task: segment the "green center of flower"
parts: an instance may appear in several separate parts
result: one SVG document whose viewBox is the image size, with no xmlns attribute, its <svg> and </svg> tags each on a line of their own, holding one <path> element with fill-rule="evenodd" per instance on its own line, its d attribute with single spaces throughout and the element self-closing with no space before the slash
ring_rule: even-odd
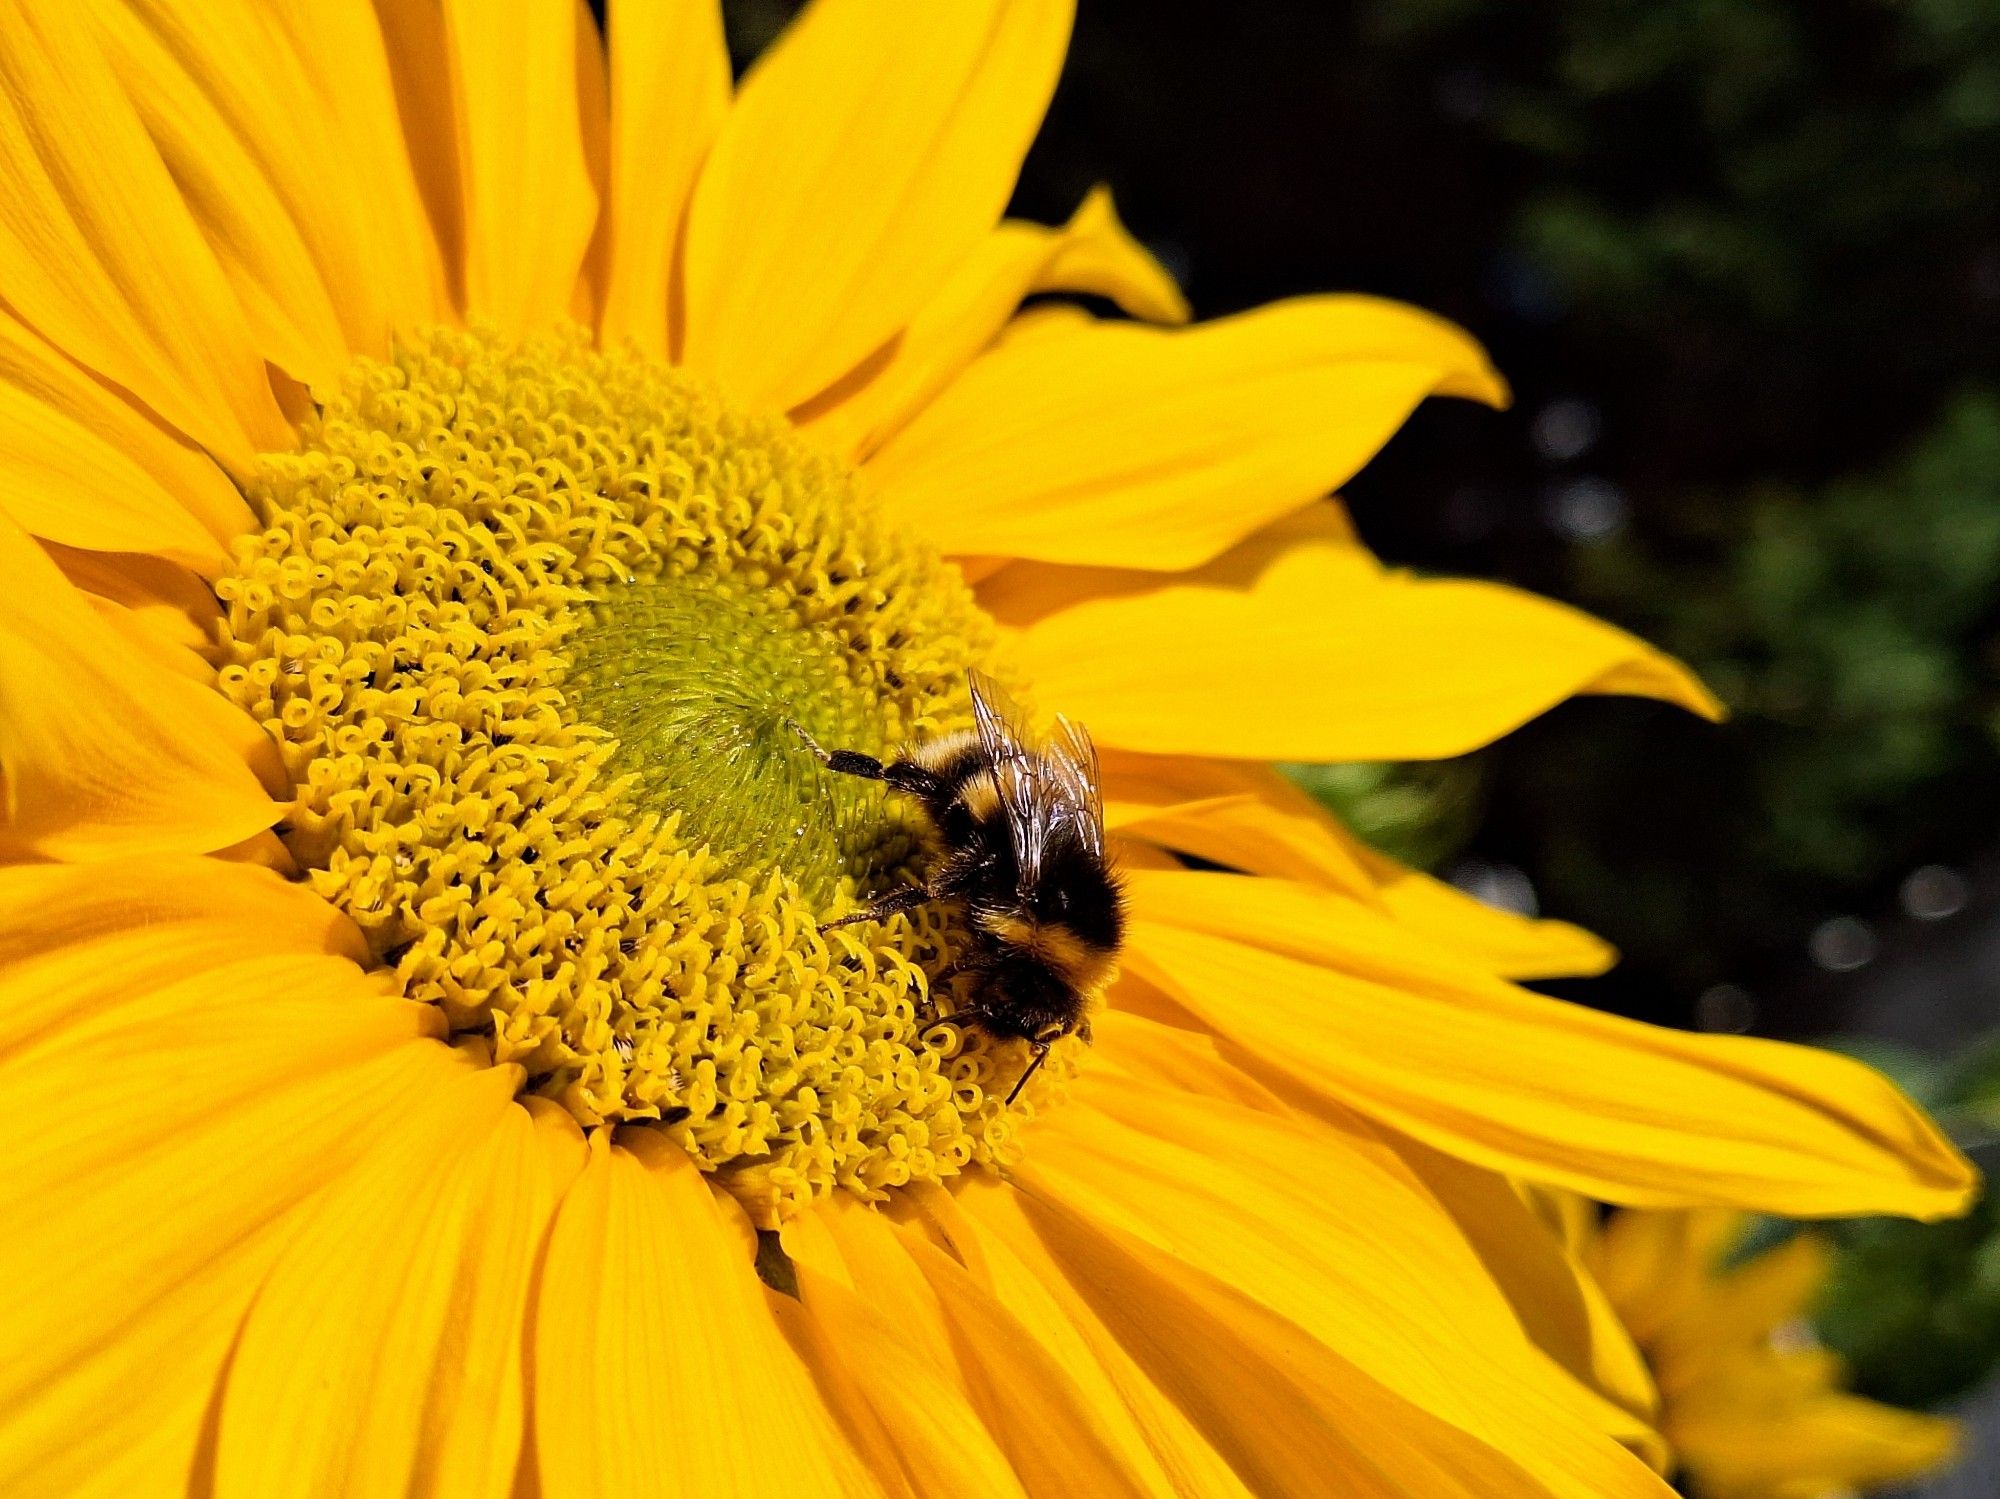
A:
<svg viewBox="0 0 2000 1499">
<path fill-rule="evenodd" d="M 976 1030 L 932 1023 L 927 977 L 950 962 L 955 916 L 939 909 L 820 935 L 824 919 L 922 871 L 929 834 L 917 809 L 874 784 L 828 774 L 797 736 L 880 755 L 969 723 L 968 668 L 991 665 L 993 630 L 954 569 L 882 524 L 854 491 L 853 474 L 777 421 L 744 418 L 672 368 L 636 355 L 595 352 L 575 333 L 509 346 L 479 335 L 437 331 L 382 362 L 362 360 L 303 431 L 300 452 L 267 456 L 251 492 L 264 521 L 216 588 L 227 613 L 220 686 L 278 739 L 297 799 L 280 832 L 313 887 L 353 918 L 409 997 L 441 1006 L 455 1032 L 479 1034 L 584 1123 L 660 1128 L 770 1220 L 839 1184 L 866 1193 L 1004 1156 L 1019 1116 L 1073 1069 L 1067 1042 L 1012 1114 L 1001 1105 L 1025 1059 Z"/>
</svg>

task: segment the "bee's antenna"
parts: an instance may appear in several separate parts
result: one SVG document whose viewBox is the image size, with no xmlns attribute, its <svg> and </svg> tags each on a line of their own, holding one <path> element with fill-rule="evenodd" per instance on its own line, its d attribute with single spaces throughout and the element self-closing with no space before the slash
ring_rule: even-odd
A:
<svg viewBox="0 0 2000 1499">
<path fill-rule="evenodd" d="M 1033 1057 L 1008 1095 L 1003 1107 L 1010 1107 L 1048 1055 L 1051 1045 L 1046 1042 L 1036 1042 Z"/>
</svg>

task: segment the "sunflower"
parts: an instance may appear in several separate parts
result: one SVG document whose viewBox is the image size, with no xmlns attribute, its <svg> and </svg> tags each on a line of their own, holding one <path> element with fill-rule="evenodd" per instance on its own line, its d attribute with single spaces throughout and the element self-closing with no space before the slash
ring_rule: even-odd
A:
<svg viewBox="0 0 2000 1499">
<path fill-rule="evenodd" d="M 1698 1499 L 1818 1499 L 1915 1477 L 1949 1460 L 1957 1445 L 1957 1423 L 1848 1395 L 1838 1358 L 1817 1344 L 1805 1319 L 1829 1271 L 1831 1246 L 1819 1236 L 1804 1232 L 1757 1253 L 1741 1254 L 1745 1217 L 1727 1210 L 1622 1211 L 1601 1223 L 1589 1205 L 1576 1198 L 1566 1208 L 1572 1241 L 1650 1366 L 1657 1389 L 1648 1410 Z"/>
<path fill-rule="evenodd" d="M 0 770 L 1 1135 L 11 1222 L 1 1242 L 0 1491 L 159 1493 L 1643 1495 L 1664 1491 L 1620 1441 L 1616 1408 L 1527 1336 L 1524 1285 L 1574 1273 L 1494 1229 L 1499 1172 L 1621 1201 L 1941 1215 L 1964 1204 L 1971 1173 L 1916 1109 L 1858 1064 L 1754 1041 L 1672 1035 L 1552 1002 L 1509 980 L 1602 967 L 1606 949 L 1575 929 L 1502 917 L 1369 853 L 1281 782 L 1266 762 L 1454 755 L 1579 692 L 1638 692 L 1713 711 L 1691 676 L 1629 636 L 1526 594 L 1383 569 L 1325 500 L 1429 394 L 1504 399 L 1477 345 L 1422 313 L 1363 297 L 1311 297 L 1190 329 L 1179 293 L 1095 193 L 1058 229 L 1000 220 L 1067 44 L 1063 0 L 817 0 L 735 88 L 713 3 L 613 0 L 604 37 L 573 1 L 0 0 Z M 1011 1107 L 1022 1048 L 949 1021 L 950 911 L 819 931 L 923 862 L 928 832 L 900 799 L 822 774 L 794 731 L 873 754 L 964 727 L 975 668 L 1094 729 L 1132 914 L 1124 974 Z M 1117 303 L 1119 320 L 1044 298 L 1063 292 Z"/>
</svg>

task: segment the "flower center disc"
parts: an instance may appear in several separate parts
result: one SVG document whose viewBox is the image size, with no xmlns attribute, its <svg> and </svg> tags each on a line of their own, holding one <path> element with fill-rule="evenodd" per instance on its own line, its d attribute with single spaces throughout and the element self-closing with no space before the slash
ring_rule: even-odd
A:
<svg viewBox="0 0 2000 1499">
<path fill-rule="evenodd" d="M 1000 1105 L 1025 1058 L 976 1031 L 917 1023 L 953 939 L 948 911 L 818 934 L 818 921 L 922 870 L 927 831 L 916 809 L 878 786 L 825 772 L 794 733 L 876 754 L 969 724 L 967 668 L 989 664 L 994 632 L 955 570 L 887 527 L 855 496 L 852 473 L 778 421 L 745 418 L 664 362 L 593 350 L 575 331 L 510 346 L 483 335 L 440 331 L 350 369 L 340 392 L 303 425 L 300 452 L 266 456 L 251 490 L 265 529 L 241 541 L 217 592 L 226 610 L 220 686 L 278 740 L 297 798 L 280 834 L 314 888 L 352 918 L 410 998 L 439 1004 L 456 1033 L 490 1035 L 493 1052 L 586 1124 L 650 1122 L 770 1217 L 842 1184 L 865 1194 L 1003 1156 L 1016 1120 Z"/>
</svg>

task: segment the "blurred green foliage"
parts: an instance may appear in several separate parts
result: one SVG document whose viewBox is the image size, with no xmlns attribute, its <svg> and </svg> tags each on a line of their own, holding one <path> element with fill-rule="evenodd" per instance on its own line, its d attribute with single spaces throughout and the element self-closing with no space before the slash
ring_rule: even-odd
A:
<svg viewBox="0 0 2000 1499">
<path fill-rule="evenodd" d="M 1433 763 L 1390 763 L 1292 764 L 1279 767 L 1296 783 L 1336 811 L 1357 836 L 1396 859 L 1419 868 L 1434 869 L 1458 852 L 1475 829 L 1480 807 L 1479 763 L 1471 758 Z"/>
</svg>

